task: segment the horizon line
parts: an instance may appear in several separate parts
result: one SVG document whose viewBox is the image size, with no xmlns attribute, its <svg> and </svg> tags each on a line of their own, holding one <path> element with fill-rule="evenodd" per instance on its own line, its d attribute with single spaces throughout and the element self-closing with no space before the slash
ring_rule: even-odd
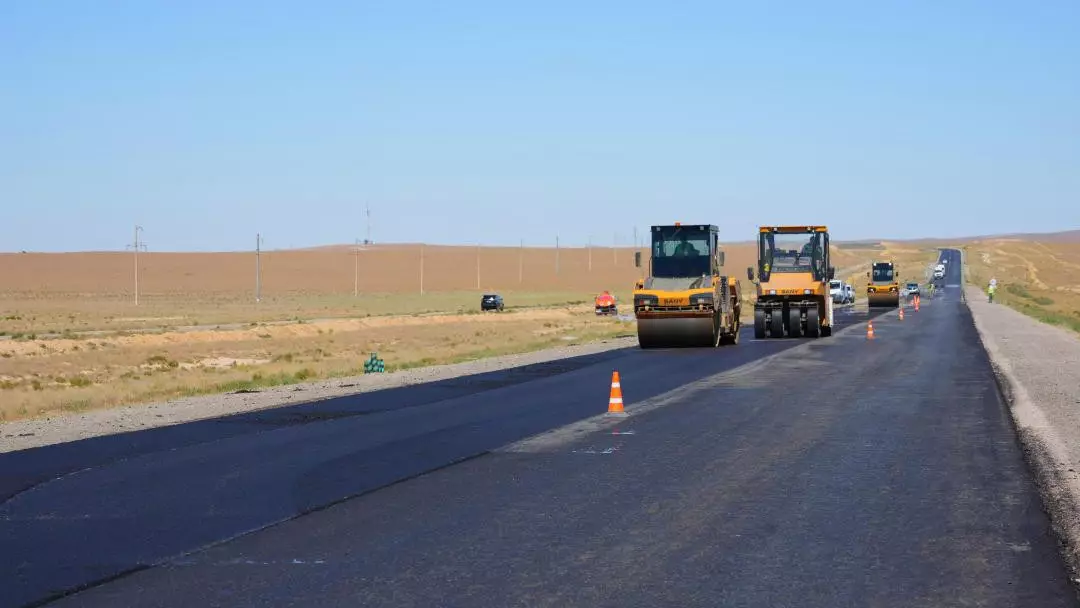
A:
<svg viewBox="0 0 1080 608">
<path fill-rule="evenodd" d="M 576 250 L 591 249 L 612 250 L 631 250 L 647 248 L 644 244 L 638 246 L 602 244 L 584 245 L 508 245 L 456 244 L 390 241 L 366 243 L 343 243 L 262 249 L 262 253 L 273 252 L 298 252 L 334 249 L 344 249 L 351 253 L 355 249 L 362 251 L 369 249 L 410 247 L 425 247 L 459 249 L 519 249 L 557 249 Z M 1031 239 L 1043 237 L 1075 236 L 1080 243 L 1080 229 L 1068 229 L 1048 232 L 1011 233 L 949 237 L 934 236 L 911 238 L 871 238 L 832 240 L 833 245 L 849 245 L 878 244 L 887 242 L 912 244 L 974 241 L 989 239 Z M 102 254 L 129 253 L 128 249 L 96 249 L 91 250 L 42 251 L 38 250 L 0 251 L 0 255 L 20 255 L 24 254 L 47 255 Z M 157 251 L 153 253 L 186 254 L 214 254 L 253 253 L 254 249 L 171 249 Z M 734 241 L 719 241 L 722 246 L 755 244 L 756 240 L 738 240 Z M 143 249 L 144 254 L 151 252 Z"/>
</svg>

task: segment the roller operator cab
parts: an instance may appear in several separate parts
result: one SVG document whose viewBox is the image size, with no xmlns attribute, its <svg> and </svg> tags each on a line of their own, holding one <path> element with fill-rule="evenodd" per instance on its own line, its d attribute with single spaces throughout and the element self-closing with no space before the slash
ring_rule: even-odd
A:
<svg viewBox="0 0 1080 608">
<path fill-rule="evenodd" d="M 890 261 L 878 261 L 873 263 L 871 269 L 867 274 L 869 280 L 867 290 L 868 304 L 872 307 L 898 307 L 900 303 L 900 295 L 899 272 L 895 264 Z"/>
<path fill-rule="evenodd" d="M 790 337 L 794 338 L 828 336 L 832 334 L 834 315 L 830 283 L 834 278 L 835 270 L 830 264 L 829 234 L 826 226 L 771 226 L 758 228 L 757 298 L 754 309 L 754 331 L 756 339 Z M 747 276 L 752 282 L 755 278 L 755 268 L 747 268 Z"/>
<path fill-rule="evenodd" d="M 690 346 L 712 347 L 737 344 L 740 325 L 740 285 L 737 280 L 721 274 L 725 256 L 719 246 L 717 225 L 676 224 L 652 226 L 650 256 L 647 275 L 636 283 L 633 298 L 639 344 L 643 348 Z M 642 267 L 641 251 L 635 254 L 635 266 Z"/>
</svg>

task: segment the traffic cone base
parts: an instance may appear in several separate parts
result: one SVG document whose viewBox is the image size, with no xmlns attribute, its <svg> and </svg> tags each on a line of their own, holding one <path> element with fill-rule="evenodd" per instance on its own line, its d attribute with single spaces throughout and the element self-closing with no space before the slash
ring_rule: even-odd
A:
<svg viewBox="0 0 1080 608">
<path fill-rule="evenodd" d="M 625 411 L 622 396 L 620 379 L 617 371 L 613 371 L 610 390 L 609 403 L 607 415 L 613 417 L 627 417 L 628 415 Z"/>
</svg>

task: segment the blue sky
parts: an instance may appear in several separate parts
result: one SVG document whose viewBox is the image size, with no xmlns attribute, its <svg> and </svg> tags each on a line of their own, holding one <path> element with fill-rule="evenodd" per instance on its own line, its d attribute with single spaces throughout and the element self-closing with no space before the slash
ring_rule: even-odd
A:
<svg viewBox="0 0 1080 608">
<path fill-rule="evenodd" d="M 262 232 L 268 248 L 348 242 L 365 234 L 364 206 L 370 204 L 375 241 L 550 245 L 558 234 L 563 244 L 629 242 L 633 228 L 675 221 L 717 223 L 725 240 L 751 239 L 758 223 L 828 223 L 835 238 L 947 236 L 1079 228 L 1080 220 L 1080 4 L 1074 0 L 1027 2 L 603 2 L 213 1 L 153 2 L 10 1 L 0 4 L 0 250 L 123 249 L 137 221 L 152 251 L 244 249 Z"/>
</svg>

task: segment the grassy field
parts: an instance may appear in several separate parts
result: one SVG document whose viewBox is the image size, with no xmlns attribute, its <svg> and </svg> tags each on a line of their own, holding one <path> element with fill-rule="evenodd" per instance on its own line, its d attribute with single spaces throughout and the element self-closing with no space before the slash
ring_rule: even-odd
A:
<svg viewBox="0 0 1080 608">
<path fill-rule="evenodd" d="M 360 296 L 312 293 L 294 293 L 266 296 L 256 305 L 240 294 L 194 292 L 182 295 L 150 294 L 141 297 L 139 307 L 121 297 L 93 294 L 53 294 L 48 297 L 21 295 L 0 296 L 0 336 L 21 340 L 87 337 L 121 334 L 185 332 L 195 328 L 213 328 L 230 329 L 253 323 L 290 323 L 323 319 L 443 313 L 475 314 L 479 312 L 480 294 L 474 291 L 415 294 L 394 293 L 367 293 Z M 539 292 L 500 290 L 505 299 L 507 309 L 515 309 L 586 304 L 589 299 L 588 293 L 565 291 Z M 627 297 L 631 291 L 625 288 L 620 293 Z"/>
<path fill-rule="evenodd" d="M 985 291 L 991 277 L 998 280 L 996 300 L 1042 321 L 1080 332 L 1080 243 L 1062 242 L 1047 242 L 1013 239 L 991 239 L 971 242 L 963 247 L 968 265 L 968 280 Z"/>
<path fill-rule="evenodd" d="M 559 250 L 545 249 L 424 247 L 424 293 L 420 292 L 420 246 L 386 246 L 362 251 L 357 260 L 347 248 L 262 253 L 262 301 L 254 302 L 254 257 L 239 253 L 198 254 L 168 253 L 140 255 L 140 301 L 134 303 L 131 253 L 5 254 L 0 261 L 4 290 L 0 295 L 0 419 L 8 420 L 356 374 L 371 351 L 378 351 L 390 370 L 452 362 L 635 334 L 634 322 L 593 316 L 591 298 L 604 288 L 616 295 L 624 312 L 629 312 L 631 287 L 642 271 L 634 267 L 632 250 Z M 884 244 L 878 247 L 835 248 L 833 265 L 850 272 L 859 290 L 871 258 L 892 256 L 904 267 L 922 267 L 937 256 L 933 249 Z M 745 277 L 746 267 L 755 263 L 755 247 L 741 244 L 725 246 L 728 272 L 741 280 L 748 303 L 753 301 L 753 286 Z M 503 313 L 479 314 L 480 294 L 487 291 L 501 292 L 509 309 Z M 359 279 L 360 293 L 353 295 L 354 277 Z M 480 289 L 476 289 L 479 259 Z M 753 318 L 747 306 L 743 318 Z"/>
</svg>

